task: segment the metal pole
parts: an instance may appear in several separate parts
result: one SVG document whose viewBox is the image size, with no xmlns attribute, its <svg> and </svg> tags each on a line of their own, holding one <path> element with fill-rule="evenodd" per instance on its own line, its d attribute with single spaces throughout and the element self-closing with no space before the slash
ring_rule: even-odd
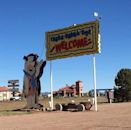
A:
<svg viewBox="0 0 131 130">
<path fill-rule="evenodd" d="M 96 67 L 95 54 L 93 56 L 93 73 L 94 87 L 94 102 L 95 108 L 94 108 L 96 112 L 97 110 L 97 99 L 96 86 Z"/>
<path fill-rule="evenodd" d="M 51 108 L 53 111 L 53 87 L 52 74 L 52 61 L 50 61 L 50 84 L 51 88 L 50 86 L 51 92 Z"/>
<path fill-rule="evenodd" d="M 95 103 L 94 101 L 95 108 L 95 111 L 97 111 L 97 98 L 96 85 L 96 67 L 95 54 L 93 56 L 93 72 L 94 86 L 94 99 Z M 98 12 L 94 12 L 94 16 L 96 20 L 100 21 L 101 17 L 100 18 Z M 99 34 L 99 36 L 100 36 L 100 35 Z"/>
</svg>

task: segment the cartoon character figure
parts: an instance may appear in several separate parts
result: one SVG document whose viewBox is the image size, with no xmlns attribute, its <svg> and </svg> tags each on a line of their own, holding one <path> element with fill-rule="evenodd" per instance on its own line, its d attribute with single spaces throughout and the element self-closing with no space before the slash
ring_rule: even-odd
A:
<svg viewBox="0 0 131 130">
<path fill-rule="evenodd" d="M 24 73 L 23 91 L 23 93 L 27 100 L 27 108 L 40 108 L 44 106 L 38 103 L 38 98 L 40 94 L 41 90 L 40 77 L 42 76 L 44 67 L 45 67 L 46 63 L 47 62 L 42 60 L 40 61 L 36 60 L 38 59 L 38 55 L 32 53 L 28 55 L 23 58 L 25 60 Z"/>
</svg>

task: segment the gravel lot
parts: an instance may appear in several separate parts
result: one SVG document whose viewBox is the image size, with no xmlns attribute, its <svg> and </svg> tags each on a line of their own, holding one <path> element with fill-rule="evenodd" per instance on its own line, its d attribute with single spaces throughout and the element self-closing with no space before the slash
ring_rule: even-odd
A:
<svg viewBox="0 0 131 130">
<path fill-rule="evenodd" d="M 17 115 L 9 116 L 0 116 L 0 130 L 131 130 L 131 103 L 114 103 L 112 104 L 104 104 L 98 105 L 98 112 L 94 112 L 93 109 L 94 109 L 93 107 L 91 111 L 81 112 L 36 112 L 32 114 Z"/>
</svg>

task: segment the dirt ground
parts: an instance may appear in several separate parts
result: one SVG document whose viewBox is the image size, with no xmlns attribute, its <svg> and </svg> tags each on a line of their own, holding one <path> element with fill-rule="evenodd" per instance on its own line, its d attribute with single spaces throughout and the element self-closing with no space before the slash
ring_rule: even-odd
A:
<svg viewBox="0 0 131 130">
<path fill-rule="evenodd" d="M 95 112 L 93 107 L 91 111 L 81 112 L 38 112 L 31 114 L 18 115 L 8 116 L 1 116 L 0 119 L 0 130 L 131 130 L 131 103 L 115 103 L 117 104 L 111 103 L 113 104 L 104 104 L 98 105 L 98 112 Z"/>
</svg>

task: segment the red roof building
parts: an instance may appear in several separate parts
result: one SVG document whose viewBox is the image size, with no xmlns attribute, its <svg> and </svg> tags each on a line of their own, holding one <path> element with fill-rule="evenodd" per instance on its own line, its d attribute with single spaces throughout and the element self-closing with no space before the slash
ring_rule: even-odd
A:
<svg viewBox="0 0 131 130">
<path fill-rule="evenodd" d="M 11 92 L 8 87 L 2 86 L 4 87 L 0 87 L 0 101 L 3 101 L 10 100 L 11 95 L 12 96 Z"/>
<path fill-rule="evenodd" d="M 79 97 L 83 96 L 83 82 L 81 81 L 77 81 L 75 85 L 71 85 L 71 86 L 66 85 L 66 86 L 61 88 L 57 91 L 54 91 L 53 94 L 55 96 L 69 97 L 77 96 L 81 96 Z"/>
<path fill-rule="evenodd" d="M 0 87 L 0 92 L 5 92 L 9 91 L 9 88 L 4 86 L 2 87 Z"/>
</svg>

